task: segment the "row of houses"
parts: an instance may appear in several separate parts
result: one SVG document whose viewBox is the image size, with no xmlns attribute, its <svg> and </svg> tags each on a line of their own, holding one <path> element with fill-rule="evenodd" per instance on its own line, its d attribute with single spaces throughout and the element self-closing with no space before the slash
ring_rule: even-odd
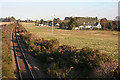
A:
<svg viewBox="0 0 120 80">
<path fill-rule="evenodd" d="M 52 23 L 52 21 L 47 21 L 49 22 L 40 23 L 34 24 L 37 26 L 46 26 L 51 27 L 52 25 L 55 26 L 59 26 L 59 23 Z"/>
<path fill-rule="evenodd" d="M 101 24 L 97 22 L 101 22 L 96 18 L 98 17 L 75 17 L 76 19 L 77 26 L 74 28 L 72 28 L 76 30 L 77 29 L 81 30 L 82 29 L 88 28 L 91 29 L 96 28 L 100 29 L 101 28 Z M 38 21 L 36 25 L 39 26 L 46 26 L 51 27 L 52 25 L 55 26 L 59 26 L 61 22 L 66 23 L 64 24 L 68 24 L 68 22 L 69 22 L 71 18 L 69 17 L 64 17 L 66 18 L 62 21 L 58 18 L 54 19 L 54 23 L 53 24 L 52 20 L 46 21 L 42 21 L 44 20 L 39 21 L 39 24 Z M 67 29 L 69 27 L 66 25 L 63 26 Z M 97 24 L 96 25 L 96 23 L 97 23 Z"/>
<path fill-rule="evenodd" d="M 81 30 L 87 28 L 91 29 L 91 30 L 95 28 L 99 29 L 102 28 L 101 24 L 99 22 L 96 26 L 94 23 L 88 23 L 90 22 L 86 23 L 84 21 L 83 25 L 80 25 L 74 28 L 76 30 Z"/>
<path fill-rule="evenodd" d="M 75 28 L 72 29 L 81 29 L 79 30 L 84 29 L 88 28 L 92 30 L 92 29 L 97 28 L 99 29 L 102 28 L 100 22 L 97 17 L 74 17 L 76 21 L 77 25 Z M 65 17 L 64 21 L 65 20 L 67 20 L 67 21 L 71 19 L 71 17 Z"/>
<path fill-rule="evenodd" d="M 100 29 L 101 28 L 101 24 L 99 22 L 96 26 L 95 23 L 88 23 L 90 22 L 86 23 L 84 21 L 83 25 L 80 25 L 74 28 L 76 30 L 81 30 L 87 28 L 91 29 L 92 31 L 93 28 L 97 28 Z M 52 25 L 52 21 L 47 22 L 49 23 L 44 24 L 40 24 L 40 23 L 36 25 L 39 26 L 46 26 L 51 27 Z M 53 23 L 53 26 L 59 26 L 59 23 L 55 23 L 57 24 Z M 66 28 L 68 28 L 67 25 Z"/>
</svg>

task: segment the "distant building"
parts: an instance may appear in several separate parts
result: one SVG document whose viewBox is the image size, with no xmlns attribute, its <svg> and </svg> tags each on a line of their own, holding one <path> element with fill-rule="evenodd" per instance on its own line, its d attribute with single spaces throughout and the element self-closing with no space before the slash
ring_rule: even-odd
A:
<svg viewBox="0 0 120 80">
<path fill-rule="evenodd" d="M 52 26 L 52 21 L 49 21 L 48 24 L 48 26 Z"/>
<path fill-rule="evenodd" d="M 115 21 L 120 21 L 120 16 L 116 16 L 114 20 Z"/>
<path fill-rule="evenodd" d="M 98 20 L 98 18 L 96 17 L 75 17 L 77 21 L 78 20 L 84 20 L 82 19 L 87 20 Z M 70 20 L 70 17 L 65 17 L 64 21 L 65 20 Z"/>
<path fill-rule="evenodd" d="M 59 23 L 58 23 L 56 24 L 55 25 L 55 26 L 59 26 Z"/>
<path fill-rule="evenodd" d="M 91 28 L 96 25 L 94 24 L 96 23 L 88 23 L 90 22 L 86 23 L 84 22 L 83 24 L 84 28 Z"/>
<path fill-rule="evenodd" d="M 80 27 L 75 27 L 75 30 L 78 30 L 79 28 Z"/>
<path fill-rule="evenodd" d="M 79 28 L 81 31 L 84 27 L 85 29 L 85 26 L 81 26 L 83 25 L 79 26 Z"/>
<path fill-rule="evenodd" d="M 44 26 L 48 26 L 48 22 L 46 21 L 44 21 Z"/>
<path fill-rule="evenodd" d="M 99 23 L 96 25 L 95 21 L 94 23 L 88 23 L 90 22 L 85 23 L 85 21 L 83 24 L 77 27 L 75 27 L 75 30 L 78 30 L 76 29 L 80 30 L 88 28 L 92 30 L 93 28 L 97 28 L 100 29 L 101 28 L 101 24 Z"/>
<path fill-rule="evenodd" d="M 64 21 L 65 20 L 70 20 L 70 17 L 65 17 Z"/>
<path fill-rule="evenodd" d="M 99 23 L 97 26 L 98 29 L 102 28 L 101 24 Z"/>
<path fill-rule="evenodd" d="M 39 26 L 45 26 L 43 24 L 39 24 Z"/>
</svg>

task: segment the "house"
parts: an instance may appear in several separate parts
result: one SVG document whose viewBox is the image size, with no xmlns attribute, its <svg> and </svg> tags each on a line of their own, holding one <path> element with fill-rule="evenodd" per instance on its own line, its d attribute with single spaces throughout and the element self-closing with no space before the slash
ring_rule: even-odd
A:
<svg viewBox="0 0 120 80">
<path fill-rule="evenodd" d="M 70 17 L 65 17 L 64 21 L 65 20 L 70 20 Z"/>
<path fill-rule="evenodd" d="M 95 23 L 86 22 L 88 23 L 86 23 L 84 22 L 83 24 L 84 28 L 93 28 L 91 27 L 95 25 Z"/>
<path fill-rule="evenodd" d="M 120 21 L 120 16 L 116 16 L 114 20 L 115 21 Z"/>
<path fill-rule="evenodd" d="M 99 22 L 96 26 L 92 26 L 92 30 L 94 28 L 98 28 L 98 29 L 102 28 L 101 24 Z"/>
<path fill-rule="evenodd" d="M 55 26 L 59 26 L 59 23 L 58 23 L 56 24 L 55 25 Z"/>
<path fill-rule="evenodd" d="M 80 28 L 78 27 L 73 28 L 76 30 L 77 30 Z"/>
<path fill-rule="evenodd" d="M 96 26 L 96 22 L 92 23 L 87 22 L 86 24 L 84 21 L 83 25 L 80 25 L 79 27 L 80 31 L 82 29 L 88 28 L 92 30 L 93 28 L 97 28 L 100 29 L 101 28 L 101 24 L 99 22 Z"/>
<path fill-rule="evenodd" d="M 102 28 L 101 24 L 99 22 L 97 26 L 98 29 Z"/>
<path fill-rule="evenodd" d="M 48 26 L 48 22 L 46 21 L 44 21 L 44 26 Z"/>
<path fill-rule="evenodd" d="M 59 26 L 59 23 L 52 23 L 52 21 L 49 21 L 48 24 L 48 26 L 53 26 L 51 25 L 55 26 Z"/>
<path fill-rule="evenodd" d="M 48 26 L 52 26 L 52 21 L 49 21 L 48 24 Z"/>
<path fill-rule="evenodd" d="M 45 26 L 43 24 L 39 24 L 39 26 Z"/>
<path fill-rule="evenodd" d="M 75 16 L 76 20 L 82 21 L 83 20 L 88 20 L 86 21 L 91 20 L 98 20 L 98 18 L 96 17 L 76 17 Z M 64 21 L 65 20 L 70 20 L 72 18 L 70 17 L 65 17 Z"/>
<path fill-rule="evenodd" d="M 80 27 L 79 25 L 79 29 L 82 30 L 84 27 L 85 29 L 85 27 L 81 25 Z"/>
</svg>

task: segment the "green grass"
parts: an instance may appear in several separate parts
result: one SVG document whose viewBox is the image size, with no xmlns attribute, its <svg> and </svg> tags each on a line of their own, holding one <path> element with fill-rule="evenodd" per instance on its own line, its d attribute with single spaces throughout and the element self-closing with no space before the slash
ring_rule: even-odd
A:
<svg viewBox="0 0 120 80">
<path fill-rule="evenodd" d="M 36 27 L 35 28 L 34 23 L 22 23 L 23 27 L 25 27 L 27 31 L 28 31 L 34 35 L 34 36 L 38 37 L 42 37 L 46 39 L 58 39 L 60 44 L 61 45 L 66 44 L 64 45 L 69 45 L 77 47 L 79 49 L 83 48 L 84 47 L 89 47 L 94 49 L 98 49 L 101 53 L 105 53 L 115 58 L 117 58 L 118 54 L 118 32 L 116 31 L 108 31 L 92 30 L 94 31 L 88 30 L 69 30 L 57 29 L 55 26 L 54 31 L 52 35 L 52 29 L 48 27 Z"/>
<path fill-rule="evenodd" d="M 13 67 L 11 53 L 11 32 L 14 25 L 12 24 L 8 26 L 2 28 L 2 78 L 11 79 L 9 78 L 14 78 L 15 77 Z"/>
<path fill-rule="evenodd" d="M 0 79 L 2 79 L 2 34 L 1 36 L 2 32 L 0 28 Z"/>
</svg>

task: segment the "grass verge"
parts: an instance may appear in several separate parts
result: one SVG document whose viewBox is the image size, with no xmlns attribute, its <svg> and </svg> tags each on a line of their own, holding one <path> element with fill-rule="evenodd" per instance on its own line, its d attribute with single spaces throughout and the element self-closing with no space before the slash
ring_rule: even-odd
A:
<svg viewBox="0 0 120 80">
<path fill-rule="evenodd" d="M 10 24 L 10 25 L 3 27 L 2 28 L 2 78 L 5 79 L 3 78 L 7 79 L 14 78 L 15 77 L 13 68 L 12 63 L 11 50 L 11 32 L 14 25 L 15 24 Z"/>
</svg>

